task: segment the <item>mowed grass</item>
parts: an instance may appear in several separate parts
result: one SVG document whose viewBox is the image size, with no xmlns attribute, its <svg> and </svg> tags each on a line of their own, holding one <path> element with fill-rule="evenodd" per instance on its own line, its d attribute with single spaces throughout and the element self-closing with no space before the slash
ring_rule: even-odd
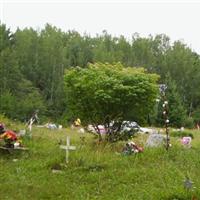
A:
<svg viewBox="0 0 200 200">
<path fill-rule="evenodd" d="M 188 149 L 181 146 L 178 138 L 172 138 L 172 147 L 168 152 L 163 148 L 145 148 L 144 152 L 140 154 L 128 156 L 124 156 L 120 154 L 125 142 L 120 142 L 112 144 L 104 143 L 99 144 L 95 138 L 89 134 L 84 135 L 85 141 L 79 137 L 83 136 L 69 129 L 57 130 L 48 130 L 44 128 L 40 128 L 33 127 L 32 139 L 28 138 L 24 139 L 24 145 L 30 149 L 27 151 L 13 152 L 11 155 L 3 151 L 0 152 L 0 200 L 41 200 L 45 199 L 80 200 L 94 199 L 111 200 L 154 200 L 161 199 L 165 200 L 180 199 L 188 200 L 191 199 L 200 199 L 200 132 L 192 131 L 194 138 L 192 142 L 192 148 Z M 71 144 L 77 147 L 76 151 L 70 151 L 69 164 L 65 166 L 65 151 L 59 148 L 60 143 L 65 144 L 67 134 L 71 137 Z M 144 145 L 148 135 L 139 135 L 133 139 L 137 144 Z M 193 183 L 193 190 L 186 190 L 183 183 L 187 175 Z M 61 169 L 61 173 L 53 173 L 53 169 Z"/>
</svg>

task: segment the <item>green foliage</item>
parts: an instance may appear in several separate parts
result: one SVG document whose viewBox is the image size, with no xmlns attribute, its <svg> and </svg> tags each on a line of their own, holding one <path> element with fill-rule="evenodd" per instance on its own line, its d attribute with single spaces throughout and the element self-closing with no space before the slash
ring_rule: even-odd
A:
<svg viewBox="0 0 200 200">
<path fill-rule="evenodd" d="M 184 121 L 184 127 L 192 129 L 193 127 L 194 129 L 195 122 L 194 124 L 194 119 L 191 117 L 186 117 L 186 119 Z"/>
<path fill-rule="evenodd" d="M 84 67 L 89 63 L 93 62 L 93 51 L 92 53 L 93 46 L 93 42 L 91 38 L 85 34 L 82 38 L 80 34 L 75 31 L 70 31 L 64 36 L 66 48 L 66 65 L 69 66 L 77 66 Z"/>
<path fill-rule="evenodd" d="M 23 121 L 28 120 L 28 119 L 36 109 L 39 109 L 41 114 L 42 114 L 45 112 L 45 108 L 44 103 L 42 99 L 37 90 L 33 90 L 33 91 L 28 93 L 28 91 L 25 95 L 13 96 L 11 93 L 7 92 L 1 95 L 0 100 L 0 105 L 1 103 L 0 109 L 0 113 L 3 113 L 8 117 L 12 119 L 17 119 Z"/>
<path fill-rule="evenodd" d="M 0 68 L 0 83 L 1 89 L 0 87 L 1 92 L 0 101 L 0 112 L 13 119 L 18 119 L 22 120 L 26 118 L 29 113 L 34 111 L 32 110 L 39 105 L 37 105 L 40 100 L 38 100 L 39 93 L 36 93 L 37 89 L 33 87 L 31 82 L 26 80 L 20 70 L 18 61 L 16 53 L 14 49 L 15 41 L 13 37 L 11 37 L 9 30 L 6 30 L 5 25 L 0 26 L 2 30 L 2 34 L 5 36 L 2 38 L 2 42 L 8 44 L 1 49 Z"/>
<path fill-rule="evenodd" d="M 72 113 L 72 118 L 80 117 L 84 124 L 103 124 L 109 127 L 110 122 L 118 120 L 144 121 L 148 113 L 152 110 L 157 94 L 157 87 L 156 83 L 158 76 L 154 74 L 147 74 L 143 68 L 125 68 L 119 63 L 113 65 L 109 64 L 97 63 L 95 64 L 90 64 L 86 69 L 77 68 L 69 70 L 65 77 L 67 100 L 66 98 L 67 107 Z"/>
<path fill-rule="evenodd" d="M 17 93 L 17 92 L 19 88 L 19 84 L 23 76 L 20 71 L 19 68 L 15 52 L 12 47 L 13 46 L 8 46 L 8 47 L 4 49 L 1 51 L 0 64 L 0 89 L 1 93 L 7 92 L 9 90 L 10 92 Z M 4 42 L 3 40 L 2 42 Z"/>
<path fill-rule="evenodd" d="M 192 123 L 196 122 L 194 123 L 200 123 L 200 108 L 198 107 L 192 114 L 192 118 L 194 122 Z"/>
<path fill-rule="evenodd" d="M 164 74 L 164 78 L 167 73 L 170 73 L 171 77 L 176 83 L 178 91 L 181 96 L 183 103 L 187 105 L 187 111 L 190 115 L 197 106 L 199 102 L 199 94 L 200 96 L 199 90 L 197 90 L 198 86 L 200 83 L 200 78 L 199 80 L 200 74 L 199 68 L 200 66 L 200 57 L 184 44 L 179 41 L 176 41 L 172 47 L 166 52 L 166 60 L 162 67 L 162 70 L 165 75 Z"/>
<path fill-rule="evenodd" d="M 181 100 L 181 98 L 177 90 L 177 87 L 175 83 L 171 78 L 170 75 L 167 75 L 166 80 L 166 84 L 168 88 L 167 87 L 166 93 L 166 97 L 168 102 L 169 108 L 169 115 L 170 125 L 173 126 L 179 127 L 183 126 L 186 118 L 186 111 Z"/>
<path fill-rule="evenodd" d="M 1 86 L 5 85 L 1 88 L 0 105 L 0 113 L 4 113 L 7 116 L 13 119 L 25 120 L 36 109 L 40 109 L 43 112 L 45 109 L 44 103 L 41 96 L 36 88 L 32 86 L 32 83 L 26 80 L 21 77 L 17 77 L 18 74 L 12 74 L 13 72 L 8 75 L 2 73 L 0 74 L 4 77 L 0 80 L 5 80 Z M 16 79 L 11 76 L 16 76 L 17 81 Z"/>
<path fill-rule="evenodd" d="M 65 32 L 47 23 L 44 28 L 40 30 L 35 30 L 32 28 L 26 28 L 22 30 L 18 29 L 13 33 L 7 28 L 5 24 L 0 24 L 0 50 L 1 54 L 0 61 L 0 88 L 2 96 L 9 93 L 19 101 L 17 96 L 23 85 L 24 80 L 31 82 L 32 87 L 36 88 L 44 101 L 47 108 L 45 113 L 46 117 L 50 117 L 56 120 L 65 114 L 66 106 L 66 98 L 64 90 L 63 81 L 64 71 L 71 67 L 73 68 L 77 66 L 86 67 L 88 63 L 102 62 L 103 63 L 107 62 L 112 64 L 119 62 L 126 66 L 142 66 L 150 72 L 156 73 L 161 76 L 161 80 L 165 80 L 168 73 L 171 75 L 171 78 L 176 85 L 176 90 L 179 94 L 181 103 L 184 105 L 188 116 L 194 118 L 195 123 L 199 122 L 200 92 L 199 88 L 200 82 L 200 56 L 194 52 L 186 45 L 180 41 L 176 41 L 171 45 L 169 37 L 163 34 L 144 38 L 139 36 L 139 34 L 133 34 L 132 41 L 128 40 L 122 36 L 118 37 L 114 37 L 105 30 L 99 35 L 92 37 L 86 34 L 82 35 L 75 31 L 69 31 Z M 170 110 L 174 113 L 176 111 Z"/>
<path fill-rule="evenodd" d="M 27 121 L 31 116 L 35 110 L 39 110 L 39 116 L 41 113 L 41 115 L 45 113 L 46 109 L 44 105 L 44 103 L 41 97 L 38 93 L 37 91 L 33 91 L 33 92 L 26 95 L 26 97 L 21 97 L 21 99 L 19 99 L 19 101 L 17 105 L 16 116 L 16 118 L 22 121 L 26 120 Z"/>
<path fill-rule="evenodd" d="M 10 29 L 7 29 L 6 25 L 1 23 L 1 20 L 0 23 L 0 42 L 1 40 L 0 45 L 0 52 L 1 52 L 10 46 L 11 46 L 12 42 L 12 38 L 13 34 L 12 36 Z"/>
<path fill-rule="evenodd" d="M 165 83 L 167 86 L 167 88 L 165 92 L 166 94 L 166 98 L 167 99 L 163 100 L 161 96 L 160 98 L 161 98 L 158 106 L 155 108 L 159 109 L 154 111 L 157 113 L 157 117 L 156 122 L 157 120 L 158 125 L 163 125 L 165 124 L 163 116 L 163 101 L 165 101 L 165 100 L 168 101 L 168 117 L 170 122 L 170 126 L 175 127 L 181 127 L 185 125 L 185 121 L 187 117 L 186 112 L 186 110 L 183 104 L 181 97 L 178 92 L 176 84 L 172 79 L 170 75 L 168 74 L 167 73 Z"/>
<path fill-rule="evenodd" d="M 9 92 L 5 92 L 1 94 L 0 99 L 0 113 L 4 114 L 11 118 L 12 118 L 13 114 L 15 113 L 15 109 L 16 97 L 14 96 Z"/>
<path fill-rule="evenodd" d="M 38 37 L 37 32 L 32 29 L 28 29 L 20 30 L 18 29 L 15 34 L 15 42 L 14 49 L 15 49 L 18 60 L 19 67 L 25 78 L 31 81 L 35 84 L 38 80 L 38 64 L 39 54 L 38 56 L 39 41 Z"/>
<path fill-rule="evenodd" d="M 136 133 L 137 133 L 137 130 L 131 130 L 129 131 L 118 132 L 114 132 L 109 136 L 108 140 L 114 142 L 122 140 L 120 141 L 126 141 L 130 140 L 134 138 Z"/>
<path fill-rule="evenodd" d="M 12 125 L 13 121 L 7 118 L 5 115 L 1 114 L 0 115 L 0 123 L 3 123 L 5 126 L 12 127 Z M 16 124 L 15 123 L 15 125 L 16 125 Z"/>
<path fill-rule="evenodd" d="M 192 131 L 172 131 L 171 133 L 170 131 L 170 136 L 175 137 L 181 137 L 179 138 L 190 136 L 188 137 L 194 138 L 194 135 L 190 132 Z"/>
</svg>

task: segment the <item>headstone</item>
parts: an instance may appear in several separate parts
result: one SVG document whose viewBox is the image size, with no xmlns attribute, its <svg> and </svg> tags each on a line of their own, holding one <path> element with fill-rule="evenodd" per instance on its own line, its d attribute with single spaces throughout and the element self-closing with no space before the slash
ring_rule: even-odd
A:
<svg viewBox="0 0 200 200">
<path fill-rule="evenodd" d="M 184 185 L 185 189 L 189 190 L 192 189 L 193 183 L 189 178 L 186 178 L 186 180 L 184 180 Z"/>
<path fill-rule="evenodd" d="M 47 128 L 52 130 L 57 129 L 57 128 L 56 124 L 50 123 L 48 123 Z"/>
<path fill-rule="evenodd" d="M 183 137 L 181 140 L 182 145 L 184 145 L 186 147 L 190 148 L 191 147 L 191 143 L 192 139 L 191 137 Z"/>
<path fill-rule="evenodd" d="M 70 137 L 67 137 L 66 142 L 66 146 L 62 145 L 60 145 L 60 148 L 66 150 L 66 163 L 70 162 L 69 161 L 69 151 L 72 150 L 76 150 L 76 147 L 74 146 L 70 146 Z"/>
<path fill-rule="evenodd" d="M 149 135 L 148 140 L 147 138 L 146 146 L 149 147 L 158 147 L 163 145 L 165 141 L 165 136 L 164 136 L 160 134 L 156 134 L 158 133 L 154 134 L 156 133 Z"/>
</svg>

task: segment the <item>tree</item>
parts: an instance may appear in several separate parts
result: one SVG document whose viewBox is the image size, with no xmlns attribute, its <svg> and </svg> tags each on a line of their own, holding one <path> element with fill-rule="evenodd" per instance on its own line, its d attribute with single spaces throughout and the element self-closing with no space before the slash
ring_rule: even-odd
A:
<svg viewBox="0 0 200 200">
<path fill-rule="evenodd" d="M 185 106 L 184 108 L 183 102 L 179 93 L 178 92 L 177 87 L 175 82 L 171 77 L 169 73 L 168 73 L 166 77 L 165 83 L 167 87 L 166 92 L 166 101 L 168 101 L 168 115 L 169 121 L 170 126 L 175 127 L 179 127 L 184 126 L 186 118 L 187 118 L 186 111 Z M 163 125 L 164 124 L 163 111 L 162 104 L 163 106 L 163 101 L 160 101 L 160 105 L 159 103 L 157 114 L 158 114 L 157 122 L 159 125 Z"/>
<path fill-rule="evenodd" d="M 31 28 L 19 29 L 13 34 L 5 25 L 0 23 L 0 84 L 1 102 L 5 103 L 0 107 L 0 111 L 9 113 L 9 116 L 17 117 L 15 110 L 20 114 L 15 107 L 20 103 L 20 98 L 24 99 L 33 94 L 37 94 L 38 99 L 41 104 L 45 103 L 48 117 L 56 119 L 64 115 L 63 111 L 66 107 L 66 104 L 63 81 L 64 71 L 77 66 L 84 68 L 89 63 L 99 62 L 116 64 L 114 63 L 119 62 L 125 66 L 136 67 L 143 67 L 149 72 L 159 74 L 162 80 L 167 80 L 166 75 L 169 73 L 174 83 L 181 102 L 187 110 L 187 115 L 195 121 L 199 121 L 200 95 L 199 84 L 200 86 L 200 56 L 191 50 L 187 45 L 180 41 L 176 41 L 171 45 L 170 38 L 163 34 L 154 36 L 141 37 L 137 34 L 133 35 L 132 42 L 122 36 L 114 37 L 105 30 L 99 35 L 92 37 L 86 34 L 82 35 L 75 31 L 62 32 L 61 30 L 48 24 L 41 30 L 35 30 Z M 25 86 L 27 94 L 23 92 Z M 144 121 L 144 119 L 138 119 L 136 120 Z M 11 102 L 15 102 L 13 106 Z"/>
<path fill-rule="evenodd" d="M 139 121 L 145 121 L 147 115 L 153 108 L 157 94 L 157 87 L 156 83 L 158 76 L 154 74 L 147 74 L 143 68 L 125 68 L 119 63 L 111 65 L 112 64 L 95 63 L 97 64 L 91 64 L 85 69 L 77 67 L 77 68 L 69 70 L 65 76 L 65 89 L 67 98 L 66 100 L 67 106 L 72 118 L 81 118 L 83 124 L 93 124 L 98 130 L 98 124 L 104 124 L 108 129 L 109 136 L 112 137 L 114 133 L 110 125 L 112 121 L 122 122 L 124 120 Z"/>
<path fill-rule="evenodd" d="M 170 48 L 166 51 L 165 60 L 165 61 L 161 67 L 160 73 L 162 78 L 164 79 L 166 78 L 166 74 L 170 73 L 170 75 L 173 81 L 175 81 L 176 85 L 178 86 L 177 89 L 180 95 L 182 101 L 187 108 L 187 110 L 188 116 L 192 116 L 191 115 L 199 105 L 199 97 L 200 93 L 198 87 L 200 83 L 200 57 L 196 53 L 192 52 L 192 50 L 180 41 L 176 41 L 171 48 Z"/>
<path fill-rule="evenodd" d="M 82 38 L 80 34 L 74 31 L 70 31 L 65 34 L 65 38 L 64 42 L 66 47 L 66 53 L 67 67 L 74 67 L 78 66 L 83 67 L 87 65 L 89 63 L 93 62 L 92 44 L 92 40 L 89 36 L 85 35 Z"/>
<path fill-rule="evenodd" d="M 5 49 L 11 46 L 13 42 L 13 35 L 10 30 L 10 29 L 7 28 L 6 25 L 1 23 L 1 20 L 0 23 L 0 52 L 1 52 Z"/>
<path fill-rule="evenodd" d="M 19 62 L 18 57 L 16 50 L 16 40 L 15 35 L 11 34 L 4 24 L 0 26 L 1 36 L 1 41 L 3 45 L 0 48 L 1 57 L 0 58 L 0 98 L 0 113 L 3 113 L 10 118 L 24 120 L 31 113 L 36 109 L 44 110 L 44 106 L 43 101 L 41 95 L 38 90 L 33 86 L 32 82 L 28 81 L 25 77 L 25 73 L 23 74 L 22 66 L 22 62 Z"/>
<path fill-rule="evenodd" d="M 29 29 L 25 28 L 27 29 L 21 30 L 18 29 L 15 33 L 14 37 L 15 43 L 14 47 L 16 52 L 18 63 L 20 70 L 26 79 L 32 82 L 34 86 L 38 87 L 38 83 L 41 78 L 40 76 L 39 78 L 39 70 L 40 66 L 39 65 L 39 51 L 38 53 L 39 47 L 39 33 L 31 28 Z"/>
<path fill-rule="evenodd" d="M 14 44 L 13 36 L 10 31 L 3 23 L 1 26 L 0 24 L 0 55 L 1 53 L 0 60 L 0 88 L 1 94 L 8 91 L 9 90 L 12 92 L 17 92 L 19 86 L 18 82 L 19 83 L 22 77 L 22 75 L 20 72 L 16 56 L 16 53 L 13 48 L 13 42 Z"/>
<path fill-rule="evenodd" d="M 41 31 L 39 39 L 38 62 L 39 67 L 37 71 L 37 77 L 39 78 L 37 82 L 37 87 L 40 89 L 47 104 L 48 110 L 48 114 L 52 116 L 57 117 L 62 113 L 63 107 L 63 78 L 64 72 L 65 56 L 64 39 L 64 35 L 61 30 L 51 26 L 51 25 L 47 24 L 44 30 Z"/>
<path fill-rule="evenodd" d="M 176 83 L 172 80 L 170 76 L 167 76 L 166 85 L 167 83 L 168 88 L 166 92 L 166 94 L 169 106 L 169 115 L 170 125 L 172 126 L 179 127 L 183 126 L 186 118 L 186 110 L 184 106 L 179 93 L 178 94 Z"/>
</svg>

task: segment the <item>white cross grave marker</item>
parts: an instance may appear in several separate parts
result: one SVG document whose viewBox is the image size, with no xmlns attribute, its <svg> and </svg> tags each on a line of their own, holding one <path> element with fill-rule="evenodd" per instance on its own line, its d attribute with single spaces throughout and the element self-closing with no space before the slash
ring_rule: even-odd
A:
<svg viewBox="0 0 200 200">
<path fill-rule="evenodd" d="M 66 163 L 70 162 L 68 161 L 69 155 L 69 150 L 76 150 L 76 147 L 74 146 L 70 146 L 70 137 L 67 137 L 66 142 L 66 146 L 62 145 L 60 145 L 61 150 L 62 149 L 65 149 L 66 151 Z"/>
</svg>

